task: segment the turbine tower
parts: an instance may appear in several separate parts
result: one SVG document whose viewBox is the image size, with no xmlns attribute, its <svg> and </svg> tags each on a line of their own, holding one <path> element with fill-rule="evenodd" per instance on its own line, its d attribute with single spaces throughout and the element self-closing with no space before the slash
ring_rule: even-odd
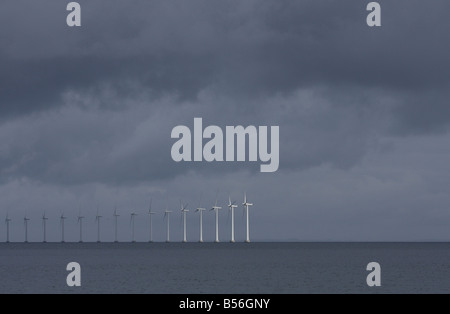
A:
<svg viewBox="0 0 450 314">
<path fill-rule="evenodd" d="M 188 204 L 184 205 L 183 206 L 180 200 L 181 210 L 181 212 L 183 216 L 183 241 L 181 242 L 185 243 L 187 242 L 186 227 L 186 213 L 190 211 L 187 208 Z"/>
<path fill-rule="evenodd" d="M 135 240 L 135 216 L 137 216 L 137 214 L 133 211 L 131 214 L 130 223 L 132 227 L 132 243 L 133 243 L 137 242 Z"/>
<path fill-rule="evenodd" d="M 153 241 L 152 223 L 152 216 L 157 213 L 151 211 L 152 207 L 152 200 L 151 198 L 148 212 L 149 218 L 149 229 L 149 243 L 152 243 Z"/>
<path fill-rule="evenodd" d="M 211 212 L 213 209 L 215 212 L 215 219 L 216 227 L 215 231 L 216 235 L 215 238 L 215 242 L 218 243 L 219 241 L 219 218 L 218 213 L 219 215 L 219 210 L 223 208 L 218 206 L 217 205 L 217 198 L 215 205 L 211 208 Z"/>
<path fill-rule="evenodd" d="M 202 215 L 203 217 L 203 211 L 207 210 L 204 208 L 200 208 L 200 207 L 196 209 L 196 212 L 199 212 L 200 220 L 200 235 L 199 242 L 202 243 L 203 241 L 203 220 Z"/>
<path fill-rule="evenodd" d="M 249 207 L 252 206 L 253 206 L 253 204 L 248 202 L 246 192 L 244 195 L 244 201 L 243 205 L 245 209 L 246 213 L 246 243 L 250 243 L 250 239 L 249 224 Z"/>
<path fill-rule="evenodd" d="M 167 216 L 167 237 L 166 242 L 169 243 L 170 241 L 170 213 L 173 211 L 170 211 L 166 208 L 164 216 L 164 220 Z"/>
<path fill-rule="evenodd" d="M 115 208 L 114 212 L 114 216 L 113 214 L 115 221 L 115 241 L 113 242 L 118 243 L 118 217 L 121 216 L 117 214 L 117 209 Z"/>
<path fill-rule="evenodd" d="M 80 232 L 79 243 L 83 243 L 82 234 L 82 225 L 83 219 L 86 217 L 82 216 L 81 215 L 80 213 L 78 217 L 78 222 L 80 226 L 80 230 L 79 228 Z"/>
<path fill-rule="evenodd" d="M 61 230 L 61 243 L 65 243 L 65 227 L 64 223 L 65 219 L 66 219 L 68 218 L 64 216 L 64 213 L 62 213 L 60 218 Z"/>
<path fill-rule="evenodd" d="M 9 217 L 9 213 L 7 213 L 5 221 L 6 227 L 6 243 L 7 243 L 11 242 L 9 240 L 9 224 L 11 221 L 11 219 Z"/>
<path fill-rule="evenodd" d="M 98 243 L 102 242 L 100 240 L 100 221 L 102 217 L 102 216 L 99 215 L 99 210 L 97 207 L 97 213 L 95 219 L 95 220 L 97 223 L 97 232 L 98 230 L 97 235 L 97 243 Z"/>
<path fill-rule="evenodd" d="M 42 217 L 43 225 L 43 243 L 47 243 L 46 238 L 46 222 L 48 219 L 46 216 L 46 215 L 45 211 Z"/>
<path fill-rule="evenodd" d="M 238 207 L 236 204 L 236 202 L 232 202 L 231 199 L 231 195 L 229 198 L 229 202 L 228 206 L 230 211 L 231 211 L 231 240 L 230 242 L 234 243 L 235 241 L 235 229 L 234 220 L 235 222 L 234 215 L 234 209 Z"/>
<path fill-rule="evenodd" d="M 28 243 L 28 221 L 30 220 L 25 214 L 24 218 L 25 234 L 25 241 L 23 242 Z"/>
</svg>

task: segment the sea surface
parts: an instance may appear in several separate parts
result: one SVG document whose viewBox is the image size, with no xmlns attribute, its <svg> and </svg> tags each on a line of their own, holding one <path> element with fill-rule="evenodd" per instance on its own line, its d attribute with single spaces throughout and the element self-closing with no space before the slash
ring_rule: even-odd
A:
<svg viewBox="0 0 450 314">
<path fill-rule="evenodd" d="M 195 293 L 247 294 L 254 293 L 273 294 L 296 293 L 450 293 L 450 243 L 253 243 L 249 244 L 239 243 L 185 243 L 68 243 L 64 244 L 50 243 L 9 244 L 1 243 L 0 248 L 0 293 L 170 293 L 190 294 Z M 66 265 L 71 262 L 78 262 L 81 266 L 81 287 L 68 287 L 66 283 Z M 369 272 L 366 267 L 369 262 L 378 262 L 381 266 L 381 287 L 368 287 L 365 280 Z"/>
</svg>

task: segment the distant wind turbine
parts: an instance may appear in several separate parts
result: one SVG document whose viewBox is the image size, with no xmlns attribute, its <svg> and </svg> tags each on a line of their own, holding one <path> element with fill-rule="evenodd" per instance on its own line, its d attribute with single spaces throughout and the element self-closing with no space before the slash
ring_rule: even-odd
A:
<svg viewBox="0 0 450 314">
<path fill-rule="evenodd" d="M 215 242 L 218 243 L 219 241 L 219 210 L 223 208 L 218 206 L 217 205 L 217 197 L 216 200 L 215 205 L 211 208 L 211 212 L 213 209 L 215 212 L 215 226 L 216 224 L 215 231 L 216 235 L 215 238 Z"/>
<path fill-rule="evenodd" d="M 83 219 L 86 217 L 82 216 L 81 215 L 81 209 L 78 216 L 78 222 L 80 226 L 79 232 L 80 231 L 79 239 L 79 243 L 83 243 L 82 232 L 82 225 Z"/>
<path fill-rule="evenodd" d="M 115 241 L 113 242 L 118 243 L 118 217 L 121 216 L 117 214 L 117 208 L 115 208 L 114 212 L 114 216 L 113 214 L 115 221 Z"/>
<path fill-rule="evenodd" d="M 43 243 L 47 243 L 46 238 L 46 222 L 48 219 L 46 216 L 46 215 L 45 211 L 42 217 L 43 225 Z"/>
<path fill-rule="evenodd" d="M 95 219 L 95 220 L 97 223 L 97 243 L 100 243 L 101 242 L 100 237 L 100 225 L 102 216 L 99 215 L 99 210 L 97 207 L 97 213 Z"/>
<path fill-rule="evenodd" d="M 149 242 L 152 243 L 153 241 L 152 223 L 152 216 L 157 213 L 153 212 L 152 211 L 152 200 L 151 198 L 148 212 L 149 218 Z"/>
<path fill-rule="evenodd" d="M 5 219 L 6 229 L 6 243 L 9 243 L 10 242 L 9 233 L 10 233 L 9 230 L 9 224 L 11 221 L 10 217 L 9 219 L 9 214 L 8 212 Z"/>
<path fill-rule="evenodd" d="M 68 218 L 64 216 L 64 213 L 62 213 L 60 217 L 61 231 L 61 243 L 65 243 L 65 224 L 64 226 L 65 219 L 66 219 Z"/>
<path fill-rule="evenodd" d="M 248 202 L 246 192 L 244 195 L 244 201 L 243 205 L 245 209 L 246 213 L 246 241 L 244 242 L 250 243 L 250 239 L 249 222 L 249 207 L 252 206 L 253 206 L 253 204 Z"/>
<path fill-rule="evenodd" d="M 25 234 L 25 241 L 23 242 L 28 243 L 28 221 L 30 220 L 25 214 L 24 218 Z"/>
<path fill-rule="evenodd" d="M 238 207 L 236 204 L 236 202 L 232 202 L 231 199 L 231 195 L 229 198 L 229 202 L 228 206 L 230 211 L 231 211 L 231 240 L 230 242 L 234 243 L 235 241 L 235 231 L 234 220 L 235 222 L 234 215 L 234 209 Z"/>
<path fill-rule="evenodd" d="M 199 212 L 200 221 L 199 226 L 200 224 L 200 235 L 199 242 L 202 243 L 203 241 L 203 211 L 207 210 L 204 208 L 200 208 L 201 204 L 200 202 L 198 209 L 197 207 L 196 212 Z"/>
<path fill-rule="evenodd" d="M 131 214 L 130 223 L 132 227 L 132 243 L 133 243 L 137 242 L 135 240 L 135 216 L 137 216 L 137 214 L 133 211 Z"/>
<path fill-rule="evenodd" d="M 167 216 L 167 237 L 166 241 L 167 243 L 170 242 L 170 213 L 173 211 L 169 211 L 166 207 L 166 209 L 164 213 L 164 218 L 165 220 Z"/>
<path fill-rule="evenodd" d="M 188 204 L 183 205 L 180 200 L 181 210 L 181 212 L 183 216 L 183 241 L 181 242 L 185 243 L 187 242 L 186 225 L 186 213 L 190 211 L 187 208 Z"/>
</svg>

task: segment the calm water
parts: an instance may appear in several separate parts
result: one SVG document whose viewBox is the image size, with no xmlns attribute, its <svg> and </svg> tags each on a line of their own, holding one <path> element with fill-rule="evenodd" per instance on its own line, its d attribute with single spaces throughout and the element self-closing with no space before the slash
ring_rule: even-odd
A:
<svg viewBox="0 0 450 314">
<path fill-rule="evenodd" d="M 100 244 L 89 243 L 81 244 L 0 244 L 0 293 L 230 293 L 443 293 L 450 293 L 450 243 L 287 243 L 215 244 L 211 243 L 169 244 L 162 243 L 148 244 L 144 243 Z M 382 288 L 369 288 L 366 284 L 366 265 L 373 261 L 380 262 L 382 270 Z M 82 268 L 82 287 L 70 288 L 66 286 L 66 265 L 73 261 L 80 263 Z"/>
</svg>

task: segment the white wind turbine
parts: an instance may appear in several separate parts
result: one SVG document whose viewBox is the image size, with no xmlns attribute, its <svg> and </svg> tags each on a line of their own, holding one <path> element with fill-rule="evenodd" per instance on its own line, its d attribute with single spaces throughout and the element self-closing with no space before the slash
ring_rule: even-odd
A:
<svg viewBox="0 0 450 314">
<path fill-rule="evenodd" d="M 30 221 L 29 217 L 28 219 L 27 217 L 26 213 L 24 217 L 25 234 L 25 241 L 23 242 L 28 243 L 28 221 Z"/>
<path fill-rule="evenodd" d="M 81 215 L 81 209 L 80 209 L 78 217 L 77 216 L 78 220 L 77 221 L 80 227 L 79 232 L 80 230 L 79 239 L 79 243 L 82 243 L 83 242 L 82 233 L 82 225 L 83 219 L 86 217 L 82 216 Z"/>
<path fill-rule="evenodd" d="M 157 213 L 153 212 L 152 211 L 152 200 L 151 198 L 148 212 L 149 218 L 149 243 L 152 243 L 153 241 L 152 222 L 152 216 Z"/>
<path fill-rule="evenodd" d="M 64 216 L 64 213 L 62 213 L 60 217 L 61 231 L 61 243 L 65 243 L 65 219 L 66 219 L 68 218 Z"/>
<path fill-rule="evenodd" d="M 183 241 L 181 242 L 185 243 L 187 242 L 186 225 L 186 213 L 190 211 L 187 208 L 188 204 L 182 205 L 181 201 L 180 199 L 181 211 L 181 212 L 183 216 Z"/>
<path fill-rule="evenodd" d="M 218 243 L 219 241 L 219 210 L 223 208 L 218 206 L 217 205 L 217 197 L 216 200 L 215 205 L 211 208 L 211 212 L 213 209 L 215 212 L 215 235 L 215 242 Z"/>
<path fill-rule="evenodd" d="M 245 209 L 246 213 L 246 241 L 244 242 L 250 243 L 250 239 L 249 222 L 249 207 L 252 206 L 253 206 L 253 204 L 248 202 L 246 192 L 244 195 L 244 201 L 243 205 Z"/>
<path fill-rule="evenodd" d="M 97 243 L 100 243 L 101 242 L 100 237 L 100 225 L 102 216 L 100 215 L 99 214 L 99 208 L 97 208 L 97 213 L 95 218 L 95 222 L 97 222 Z"/>
<path fill-rule="evenodd" d="M 199 206 L 196 210 L 196 212 L 199 212 L 200 220 L 200 235 L 199 242 L 202 243 L 203 241 L 203 211 L 204 211 L 207 209 L 199 207 L 201 206 L 201 201 L 199 205 Z"/>
<path fill-rule="evenodd" d="M 235 241 L 235 229 L 234 220 L 235 222 L 234 215 L 234 209 L 238 207 L 236 204 L 236 202 L 232 202 L 231 199 L 231 195 L 229 198 L 229 202 L 228 206 L 230 211 L 231 211 L 231 240 L 230 242 L 234 243 Z"/>
<path fill-rule="evenodd" d="M 135 216 L 137 216 L 137 214 L 133 211 L 131 214 L 130 223 L 132 227 L 132 243 L 133 243 L 137 242 L 135 240 Z"/>
<path fill-rule="evenodd" d="M 169 243 L 170 241 L 170 213 L 172 213 L 172 211 L 169 211 L 166 206 L 166 209 L 164 213 L 164 218 L 165 220 L 167 216 L 167 237 L 166 242 Z"/>
<path fill-rule="evenodd" d="M 115 208 L 114 212 L 114 216 L 113 214 L 115 221 L 115 241 L 113 242 L 118 243 L 118 217 L 121 216 L 117 214 L 117 208 Z"/>
<path fill-rule="evenodd" d="M 43 243 L 47 243 L 46 238 L 46 222 L 48 219 L 46 216 L 45 210 L 42 218 L 43 224 Z"/>
<path fill-rule="evenodd" d="M 8 211 L 5 219 L 6 229 L 6 243 L 7 243 L 11 242 L 8 240 L 10 239 L 9 236 L 9 225 L 11 221 L 10 217 L 9 219 L 9 214 Z"/>
</svg>

